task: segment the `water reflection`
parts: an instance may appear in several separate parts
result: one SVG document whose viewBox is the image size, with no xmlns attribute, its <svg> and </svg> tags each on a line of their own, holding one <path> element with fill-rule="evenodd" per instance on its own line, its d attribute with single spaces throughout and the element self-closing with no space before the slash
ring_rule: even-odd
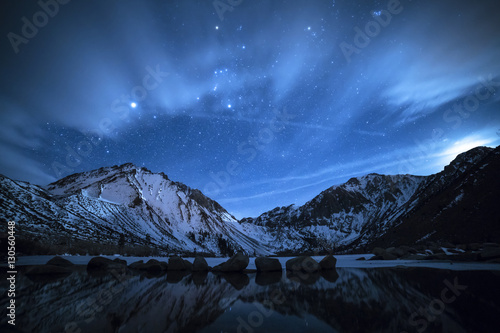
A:
<svg viewBox="0 0 500 333">
<path fill-rule="evenodd" d="M 312 274 L 295 272 L 243 273 L 217 273 L 197 272 L 192 274 L 180 271 L 148 275 L 130 271 L 116 272 L 87 272 L 84 267 L 77 267 L 71 274 L 49 278 L 18 273 L 16 298 L 17 312 L 16 329 L 21 332 L 246 332 L 407 332 L 444 332 L 492 331 L 496 328 L 496 319 L 500 314 L 498 275 L 485 271 L 464 272 L 424 269 L 361 269 L 347 268 Z M 2 308 L 2 327 L 7 327 L 5 306 Z"/>
</svg>

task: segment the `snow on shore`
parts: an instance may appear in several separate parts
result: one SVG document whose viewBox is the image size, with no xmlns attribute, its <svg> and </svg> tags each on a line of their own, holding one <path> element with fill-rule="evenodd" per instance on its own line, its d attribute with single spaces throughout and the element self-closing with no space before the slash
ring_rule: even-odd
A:
<svg viewBox="0 0 500 333">
<path fill-rule="evenodd" d="M 376 268 L 407 267 L 415 267 L 441 269 L 456 270 L 489 270 L 500 271 L 500 264 L 496 264 L 479 262 L 456 262 L 432 260 L 407 260 L 403 259 L 397 260 L 377 260 L 373 261 L 365 260 L 355 260 L 361 257 L 368 259 L 372 257 L 372 254 L 357 254 L 355 255 L 334 255 L 337 259 L 337 263 L 336 267 L 343 268 Z M 42 265 L 48 262 L 55 255 L 41 255 L 39 256 L 26 256 L 18 257 L 16 265 L 20 266 L 25 265 Z M 119 258 L 125 260 L 130 264 L 139 260 L 146 262 L 151 259 L 168 262 L 168 257 L 128 257 L 116 255 L 112 256 L 102 256 L 111 259 Z M 86 265 L 93 256 L 75 256 L 69 255 L 63 257 L 77 265 Z M 229 258 L 206 258 L 208 265 L 212 267 L 217 265 L 227 260 Z M 286 261 L 293 257 L 278 257 L 284 269 Z M 255 269 L 255 258 L 251 258 L 247 269 Z M 324 256 L 313 256 L 315 260 L 320 261 Z M 184 258 L 193 263 L 194 258 Z"/>
</svg>

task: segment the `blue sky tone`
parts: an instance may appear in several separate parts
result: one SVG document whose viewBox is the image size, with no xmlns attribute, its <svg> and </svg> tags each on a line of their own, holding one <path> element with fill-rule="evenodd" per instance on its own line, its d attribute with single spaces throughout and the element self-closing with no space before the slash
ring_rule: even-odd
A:
<svg viewBox="0 0 500 333">
<path fill-rule="evenodd" d="M 428 175 L 442 170 L 457 154 L 478 145 L 497 146 L 500 142 L 500 19 L 500 7 L 496 1 L 408 1 L 238 1 L 66 1 L 8 2 L 1 5 L 0 149 L 2 153 L 0 172 L 9 177 L 44 185 L 72 173 L 131 162 L 201 190 L 238 217 L 255 216 L 277 206 L 304 203 L 328 187 L 368 173 Z"/>
</svg>

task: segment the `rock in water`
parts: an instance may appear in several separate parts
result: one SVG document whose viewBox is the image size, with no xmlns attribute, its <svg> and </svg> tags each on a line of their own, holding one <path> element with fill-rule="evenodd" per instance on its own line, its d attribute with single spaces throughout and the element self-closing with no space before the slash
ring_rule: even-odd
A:
<svg viewBox="0 0 500 333">
<path fill-rule="evenodd" d="M 249 258 L 248 256 L 241 253 L 238 253 L 225 262 L 218 265 L 213 268 L 214 271 L 231 272 L 238 272 L 242 271 L 248 266 L 249 262 Z"/>
<path fill-rule="evenodd" d="M 113 261 L 116 263 L 121 264 L 127 266 L 127 261 L 122 259 L 116 258 Z"/>
<path fill-rule="evenodd" d="M 330 255 L 327 255 L 321 260 L 319 264 L 321 267 L 321 269 L 326 270 L 335 269 L 336 264 L 337 260 L 334 256 Z"/>
<path fill-rule="evenodd" d="M 47 265 L 50 265 L 62 267 L 69 267 L 74 266 L 74 264 L 68 260 L 63 258 L 59 256 L 55 256 L 47 262 Z"/>
<path fill-rule="evenodd" d="M 182 261 L 184 261 L 185 267 L 186 270 L 190 270 L 191 271 L 193 267 L 193 264 L 189 261 L 185 259 Z"/>
<path fill-rule="evenodd" d="M 204 257 L 198 256 L 194 259 L 192 270 L 195 271 L 208 271 L 209 269 L 207 262 Z"/>
<path fill-rule="evenodd" d="M 187 268 L 185 263 L 183 259 L 178 256 L 173 256 L 169 258 L 168 266 L 168 270 L 173 271 L 179 271 L 186 270 Z"/>
<path fill-rule="evenodd" d="M 139 269 L 146 270 L 149 272 L 160 272 L 166 270 L 167 270 L 168 266 L 167 263 L 158 261 L 159 260 L 151 259 L 143 265 L 141 265 L 143 266 Z"/>
<path fill-rule="evenodd" d="M 138 260 L 140 261 L 137 261 L 129 265 L 128 267 L 132 269 L 143 269 L 141 268 L 145 265 L 144 264 L 143 260 Z"/>
<path fill-rule="evenodd" d="M 255 263 L 257 270 L 258 271 L 265 272 L 276 271 L 280 271 L 282 270 L 282 266 L 278 259 L 263 257 L 258 257 L 255 259 Z"/>
<path fill-rule="evenodd" d="M 127 266 L 122 264 L 123 263 L 115 262 L 110 259 L 102 257 L 95 257 L 91 259 L 87 265 L 87 269 L 92 270 L 96 270 L 117 269 L 121 269 Z"/>
<path fill-rule="evenodd" d="M 319 271 L 321 268 L 319 264 L 319 263 L 309 256 L 298 256 L 300 257 L 293 258 L 287 261 L 286 264 L 286 270 L 299 271 L 312 272 Z"/>
</svg>

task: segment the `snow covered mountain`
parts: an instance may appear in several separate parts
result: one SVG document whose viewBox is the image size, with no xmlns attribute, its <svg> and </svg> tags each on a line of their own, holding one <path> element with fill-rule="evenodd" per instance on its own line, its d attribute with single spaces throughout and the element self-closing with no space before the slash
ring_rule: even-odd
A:
<svg viewBox="0 0 500 333">
<path fill-rule="evenodd" d="M 372 174 L 351 179 L 343 184 L 330 187 L 302 206 L 278 207 L 257 217 L 237 220 L 215 201 L 203 195 L 200 191 L 171 180 L 163 173 L 154 173 L 130 164 L 103 168 L 66 177 L 44 188 L 0 176 L 0 220 L 13 220 L 17 222 L 17 238 L 33 248 L 32 253 L 42 252 L 35 246 L 43 246 L 45 252 L 55 252 L 61 248 L 110 252 L 115 251 L 119 244 L 167 252 L 204 252 L 226 256 L 237 250 L 258 254 L 331 250 L 340 248 L 369 250 L 373 246 L 409 245 L 424 240 L 462 242 L 500 241 L 500 176 L 500 148 L 478 147 L 460 155 L 438 174 L 426 176 Z"/>
<path fill-rule="evenodd" d="M 342 185 L 334 186 L 324 191 L 301 207 L 292 206 L 277 208 L 263 214 L 255 219 L 244 219 L 240 222 L 251 235 L 252 228 L 264 228 L 265 232 L 271 234 L 273 240 L 269 245 L 276 249 L 289 250 L 297 251 L 318 250 L 350 244 L 361 236 L 362 232 L 366 232 L 367 226 L 385 227 L 387 223 L 402 213 L 400 209 L 412 196 L 426 177 L 406 175 L 387 176 L 376 174 L 370 174 L 365 176 L 351 179 Z"/>
<path fill-rule="evenodd" d="M 440 173 L 428 176 L 397 175 L 391 176 L 372 174 L 352 179 L 341 185 L 331 187 L 300 207 L 292 206 L 276 208 L 257 217 L 244 219 L 240 222 L 249 235 L 260 234 L 271 235 L 269 245 L 277 251 L 305 251 L 328 250 L 339 247 L 352 249 L 356 248 L 370 250 L 372 246 L 410 245 L 422 240 L 462 242 L 498 241 L 500 237 L 500 209 L 496 202 L 500 196 L 500 148 L 478 147 L 459 155 Z M 467 210 L 467 214 L 460 214 L 460 210 Z M 463 206 L 468 201 L 467 208 Z"/>
<path fill-rule="evenodd" d="M 2 219 L 18 221 L 18 236 L 35 240 L 39 242 L 57 242 L 70 243 L 75 238 L 87 241 L 106 244 L 118 244 L 121 236 L 125 244 L 141 244 L 170 251 L 199 251 L 226 255 L 231 251 L 240 249 L 250 253 L 268 253 L 267 249 L 261 246 L 259 242 L 245 235 L 238 221 L 216 202 L 205 196 L 198 190 L 190 188 L 183 184 L 169 180 L 164 173 L 155 174 L 144 168 L 139 168 L 131 164 L 125 164 L 71 175 L 51 184 L 46 189 L 23 182 L 14 181 L 4 177 L 0 178 Z"/>
</svg>

